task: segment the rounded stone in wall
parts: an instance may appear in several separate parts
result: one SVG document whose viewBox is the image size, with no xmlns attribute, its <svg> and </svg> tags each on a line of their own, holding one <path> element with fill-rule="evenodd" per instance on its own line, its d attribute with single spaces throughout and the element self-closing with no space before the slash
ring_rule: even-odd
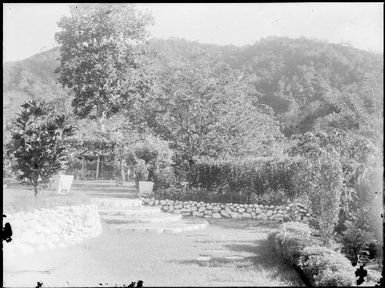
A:
<svg viewBox="0 0 385 288">
<path fill-rule="evenodd" d="M 247 213 L 242 213 L 242 218 L 252 218 L 251 214 Z"/>
<path fill-rule="evenodd" d="M 218 213 L 222 214 L 220 215 L 226 218 L 230 217 L 229 213 L 228 213 L 224 210 L 222 210 Z"/>
<path fill-rule="evenodd" d="M 262 220 L 267 220 L 268 218 L 268 216 L 266 214 L 262 213 L 261 213 L 255 217 L 257 218 L 255 219 Z"/>
<path fill-rule="evenodd" d="M 218 206 L 214 206 L 216 207 L 213 207 L 213 212 L 219 212 L 221 209 L 222 208 Z"/>
<path fill-rule="evenodd" d="M 262 210 L 260 208 L 256 208 L 255 211 L 256 214 L 258 214 L 262 213 Z"/>
<path fill-rule="evenodd" d="M 277 215 L 273 215 L 271 218 L 271 220 L 278 221 L 282 221 L 283 220 L 283 216 L 278 214 Z"/>
<path fill-rule="evenodd" d="M 231 214 L 232 212 L 233 211 L 229 208 L 227 207 L 226 206 L 224 211 L 228 214 Z"/>
<path fill-rule="evenodd" d="M 204 216 L 204 214 L 200 212 L 196 211 L 193 211 L 192 214 L 193 216 L 200 217 Z"/>
<path fill-rule="evenodd" d="M 272 210 L 268 210 L 267 212 L 266 210 L 266 216 L 272 216 L 273 215 L 273 211 Z"/>
</svg>

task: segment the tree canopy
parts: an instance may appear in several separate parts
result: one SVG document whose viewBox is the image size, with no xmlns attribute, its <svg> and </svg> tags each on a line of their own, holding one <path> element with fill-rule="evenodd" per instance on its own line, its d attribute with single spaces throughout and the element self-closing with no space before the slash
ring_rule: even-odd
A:
<svg viewBox="0 0 385 288">
<path fill-rule="evenodd" d="M 62 18 L 58 25 L 61 30 L 56 35 L 56 39 L 60 46 L 60 65 L 56 71 L 60 73 L 59 81 L 62 85 L 73 90 L 74 94 L 73 106 L 75 114 L 81 117 L 94 116 L 100 117 L 104 111 L 107 117 L 119 111 L 123 107 L 130 105 L 132 98 L 141 97 L 148 92 L 149 86 L 148 80 L 141 69 L 145 60 L 146 48 L 143 44 L 147 37 L 146 26 L 151 23 L 151 17 L 147 14 L 140 13 L 130 4 L 83 4 L 71 6 L 71 16 Z"/>
<path fill-rule="evenodd" d="M 157 93 L 151 96 L 143 106 L 148 124 L 152 128 L 153 132 L 170 141 L 173 148 L 186 160 L 191 160 L 195 157 L 205 156 L 216 157 L 225 155 L 244 154 L 264 150 L 281 136 L 278 124 L 266 111 L 260 109 L 252 103 L 253 87 L 249 85 L 245 76 L 241 71 L 232 69 L 227 65 L 200 48 L 191 57 L 184 57 L 173 62 L 166 58 L 163 59 L 163 65 L 159 72 Z"/>
</svg>

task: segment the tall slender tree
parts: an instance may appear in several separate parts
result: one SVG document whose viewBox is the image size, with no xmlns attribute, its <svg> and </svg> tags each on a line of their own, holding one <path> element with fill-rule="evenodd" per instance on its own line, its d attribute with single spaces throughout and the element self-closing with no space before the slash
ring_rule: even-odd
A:
<svg viewBox="0 0 385 288">
<path fill-rule="evenodd" d="M 58 25 L 61 30 L 56 35 L 56 39 L 60 45 L 60 65 L 56 71 L 60 74 L 59 81 L 62 85 L 73 90 L 74 98 L 72 105 L 75 115 L 81 118 L 97 119 L 99 123 L 99 129 L 104 132 L 104 119 L 133 106 L 137 99 L 144 97 L 151 90 L 151 81 L 145 72 L 148 51 L 145 44 L 148 34 L 146 27 L 153 21 L 150 15 L 139 11 L 131 4 L 82 4 L 71 6 L 71 16 L 62 18 Z M 100 157 L 98 154 L 96 179 L 98 179 Z"/>
</svg>

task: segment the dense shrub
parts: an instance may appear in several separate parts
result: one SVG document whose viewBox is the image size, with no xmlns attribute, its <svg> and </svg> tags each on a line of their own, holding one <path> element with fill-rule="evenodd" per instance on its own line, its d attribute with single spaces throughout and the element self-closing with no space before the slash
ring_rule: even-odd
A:
<svg viewBox="0 0 385 288">
<path fill-rule="evenodd" d="M 317 246 L 312 246 L 304 248 L 298 261 L 298 265 L 307 277 L 307 278 L 314 286 L 351 286 L 355 284 L 355 270 L 348 259 L 341 254 L 325 247 Z"/>
<path fill-rule="evenodd" d="M 158 191 L 162 189 L 166 189 L 171 187 L 173 184 L 177 182 L 173 169 L 171 166 L 157 166 L 155 170 L 154 171 L 153 177 L 152 179 L 154 183 L 154 191 Z"/>
<path fill-rule="evenodd" d="M 373 258 L 375 253 L 371 247 L 376 244 L 376 239 L 374 238 L 372 233 L 368 231 L 368 224 L 365 223 L 365 219 L 358 217 L 351 221 L 345 221 L 344 226 L 345 224 L 346 229 L 342 232 L 342 236 L 341 238 L 343 245 L 342 251 L 355 267 L 359 260 L 362 262 L 366 262 L 369 258 Z"/>
<path fill-rule="evenodd" d="M 286 261 L 298 267 L 303 274 L 312 285 L 317 286 L 349 286 L 354 284 L 354 280 L 355 270 L 347 258 L 340 253 L 328 248 L 319 246 L 322 245 L 320 240 L 311 236 L 309 227 L 305 224 L 293 222 L 289 222 L 281 226 L 281 231 L 276 231 L 269 234 L 268 239 L 276 252 Z"/>
<path fill-rule="evenodd" d="M 274 191 L 270 189 L 266 190 L 263 195 L 253 195 L 252 198 L 251 202 L 253 202 L 264 205 L 282 205 L 287 204 L 290 202 L 290 198 L 286 196 L 288 195 L 287 194 L 284 190 L 280 189 L 276 191 Z"/>
<path fill-rule="evenodd" d="M 311 133 L 306 133 L 300 137 L 298 142 L 291 150 L 292 156 L 302 156 L 304 160 L 301 163 L 300 168 L 294 178 L 295 188 L 308 197 L 312 211 L 315 217 L 316 225 L 320 230 L 321 235 L 326 242 L 330 241 L 333 237 L 334 229 L 338 221 L 338 217 L 340 209 L 341 197 L 343 186 L 343 176 L 342 165 L 340 161 L 340 155 L 332 145 L 321 144 L 324 136 L 321 132 L 315 136 Z"/>
<path fill-rule="evenodd" d="M 280 231 L 271 233 L 268 238 L 274 247 L 275 251 L 284 258 L 288 262 L 295 265 L 303 249 L 308 246 L 320 244 L 318 240 L 311 237 L 310 236 L 311 231 L 309 226 L 305 224 L 296 222 L 288 222 L 283 224 Z"/>
<path fill-rule="evenodd" d="M 283 229 L 288 232 L 292 232 L 300 235 L 305 238 L 309 238 L 311 234 L 311 230 L 309 226 L 307 224 L 299 222 L 288 222 L 282 225 L 285 227 Z"/>
<path fill-rule="evenodd" d="M 147 134 L 144 138 L 134 144 L 127 159 L 130 164 L 134 166 L 135 177 L 137 181 L 140 180 L 148 180 L 154 182 L 154 190 L 162 188 L 168 188 L 173 182 L 172 160 L 173 154 L 172 150 L 170 149 L 167 141 L 164 141 L 156 137 Z"/>
<path fill-rule="evenodd" d="M 250 159 L 224 159 L 220 160 L 204 159 L 199 159 L 193 166 L 189 181 L 192 187 L 203 189 L 206 193 L 215 195 L 216 201 L 225 202 L 252 203 L 264 199 L 265 204 L 283 204 L 286 200 L 295 198 L 295 191 L 292 180 L 297 170 L 299 159 L 295 158 L 254 158 Z"/>
<path fill-rule="evenodd" d="M 149 172 L 148 171 L 149 165 L 142 159 L 138 159 L 138 160 L 135 167 L 134 172 L 138 181 L 147 181 L 148 179 Z"/>
<path fill-rule="evenodd" d="M 375 169 L 368 169 L 360 182 L 357 186 L 357 208 L 352 212 L 353 216 L 365 219 L 365 226 L 364 230 L 372 233 L 376 239 L 380 248 L 377 252 L 382 255 L 383 237 L 383 220 L 381 216 L 384 214 L 384 210 L 383 206 L 384 200 L 383 195 L 383 168 L 379 168 Z M 365 215 L 360 215 L 363 213 Z"/>
</svg>

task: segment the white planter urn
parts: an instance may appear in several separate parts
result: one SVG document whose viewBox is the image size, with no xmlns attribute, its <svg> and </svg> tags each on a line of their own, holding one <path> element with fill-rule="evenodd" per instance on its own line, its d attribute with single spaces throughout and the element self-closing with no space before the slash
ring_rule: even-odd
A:
<svg viewBox="0 0 385 288">
<path fill-rule="evenodd" d="M 139 195 L 143 196 L 146 195 L 151 194 L 153 190 L 154 182 L 150 181 L 139 181 Z"/>
</svg>

